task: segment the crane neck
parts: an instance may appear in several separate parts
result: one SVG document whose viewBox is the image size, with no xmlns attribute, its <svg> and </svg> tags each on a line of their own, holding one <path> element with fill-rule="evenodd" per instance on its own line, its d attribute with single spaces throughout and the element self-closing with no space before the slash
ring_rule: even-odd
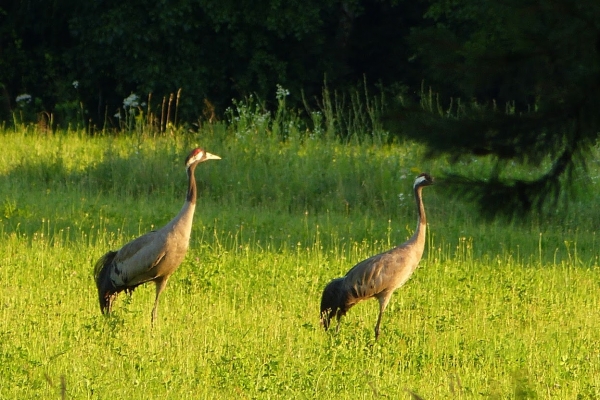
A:
<svg viewBox="0 0 600 400">
<path fill-rule="evenodd" d="M 426 225 L 426 215 L 422 199 L 422 187 L 417 187 L 415 190 L 415 198 L 417 206 L 419 222 L 419 225 L 424 224 L 422 225 Z"/>
<path fill-rule="evenodd" d="M 194 173 L 197 164 L 195 163 L 190 165 L 187 169 L 188 181 L 188 188 L 187 192 L 186 201 L 194 205 L 196 204 L 197 193 L 197 189 L 195 177 Z"/>
<path fill-rule="evenodd" d="M 418 221 L 416 230 L 413 236 L 414 240 L 424 243 L 425 236 L 427 223 L 426 219 L 426 215 L 422 199 L 422 185 L 414 190 L 418 214 Z"/>
</svg>

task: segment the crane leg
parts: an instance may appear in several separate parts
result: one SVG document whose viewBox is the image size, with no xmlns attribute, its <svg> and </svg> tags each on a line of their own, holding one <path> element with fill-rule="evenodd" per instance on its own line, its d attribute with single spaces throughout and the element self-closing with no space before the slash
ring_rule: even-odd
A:
<svg viewBox="0 0 600 400">
<path fill-rule="evenodd" d="M 380 306 L 380 308 L 378 318 L 375 327 L 375 339 L 377 340 L 379 336 L 380 330 L 380 326 L 383 314 L 389 301 L 389 296 L 386 296 L 378 298 Z"/>
<path fill-rule="evenodd" d="M 156 295 L 153 309 L 152 310 L 152 325 L 156 321 L 158 312 L 159 297 L 161 293 L 164 289 L 166 287 L 167 279 L 163 279 L 155 281 L 156 287 Z"/>
<path fill-rule="evenodd" d="M 381 309 L 378 317 L 377 322 L 375 326 L 375 339 L 377 340 L 379 336 L 380 330 L 380 324 L 382 316 L 382 312 Z"/>
</svg>

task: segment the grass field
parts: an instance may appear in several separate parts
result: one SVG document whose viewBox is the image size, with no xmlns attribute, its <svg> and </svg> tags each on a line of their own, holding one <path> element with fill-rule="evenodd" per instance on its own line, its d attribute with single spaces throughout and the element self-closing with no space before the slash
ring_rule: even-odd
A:
<svg viewBox="0 0 600 400">
<path fill-rule="evenodd" d="M 564 214 L 515 222 L 486 222 L 473 213 L 473 207 L 452 197 L 443 183 L 423 190 L 429 226 L 425 256 L 411 280 L 395 293 L 384 316 L 380 340 L 374 341 L 373 327 L 379 310 L 374 300 L 359 304 L 343 319 L 340 333 L 322 331 L 318 318 L 321 290 L 330 279 L 344 274 L 356 262 L 408 239 L 416 225 L 416 212 L 411 193 L 412 181 L 421 170 L 436 175 L 448 167 L 443 160 L 425 160 L 421 148 L 409 143 L 381 144 L 377 140 L 341 142 L 332 138 L 292 135 L 284 142 L 253 125 L 243 131 L 216 124 L 212 129 L 154 137 L 142 134 L 89 136 L 76 131 L 47 134 L 24 129 L 0 134 L 0 398 L 194 399 L 237 398 L 311 399 L 316 398 L 366 399 L 377 398 L 542 398 L 573 399 L 600 398 L 600 254 L 598 197 L 600 168 L 597 158 L 590 163 L 590 179 L 580 179 L 581 194 Z M 183 158 L 197 144 L 224 159 L 200 165 L 196 171 L 200 191 L 189 253 L 162 295 L 157 326 L 150 325 L 154 285 L 139 287 L 131 297 L 121 294 L 110 317 L 101 316 L 92 275 L 92 264 L 106 251 L 171 220 L 183 203 L 186 183 Z"/>
</svg>

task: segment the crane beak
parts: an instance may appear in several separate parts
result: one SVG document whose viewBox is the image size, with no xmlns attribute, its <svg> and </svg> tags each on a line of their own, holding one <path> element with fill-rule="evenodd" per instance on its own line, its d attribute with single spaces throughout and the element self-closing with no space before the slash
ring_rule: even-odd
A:
<svg viewBox="0 0 600 400">
<path fill-rule="evenodd" d="M 202 161 L 211 160 L 219 160 L 222 158 L 218 156 L 207 152 L 205 152 L 204 160 Z"/>
</svg>

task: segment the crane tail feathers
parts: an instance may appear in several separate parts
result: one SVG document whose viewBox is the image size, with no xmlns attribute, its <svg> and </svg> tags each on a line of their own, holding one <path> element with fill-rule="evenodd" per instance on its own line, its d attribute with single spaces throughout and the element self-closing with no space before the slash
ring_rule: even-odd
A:
<svg viewBox="0 0 600 400">
<path fill-rule="evenodd" d="M 96 263 L 94 269 L 94 277 L 98 291 L 100 307 L 103 314 L 108 314 L 111 310 L 112 302 L 116 294 L 120 291 L 114 285 L 110 278 L 110 273 L 112 264 L 117 253 L 116 251 L 109 251 L 100 258 Z"/>
<path fill-rule="evenodd" d="M 339 319 L 347 310 L 344 299 L 343 292 L 344 294 L 343 283 L 344 278 L 336 278 L 329 283 L 325 288 L 322 295 L 321 304 L 321 313 L 320 320 L 325 330 L 328 330 L 332 318 L 335 316 Z"/>
</svg>

